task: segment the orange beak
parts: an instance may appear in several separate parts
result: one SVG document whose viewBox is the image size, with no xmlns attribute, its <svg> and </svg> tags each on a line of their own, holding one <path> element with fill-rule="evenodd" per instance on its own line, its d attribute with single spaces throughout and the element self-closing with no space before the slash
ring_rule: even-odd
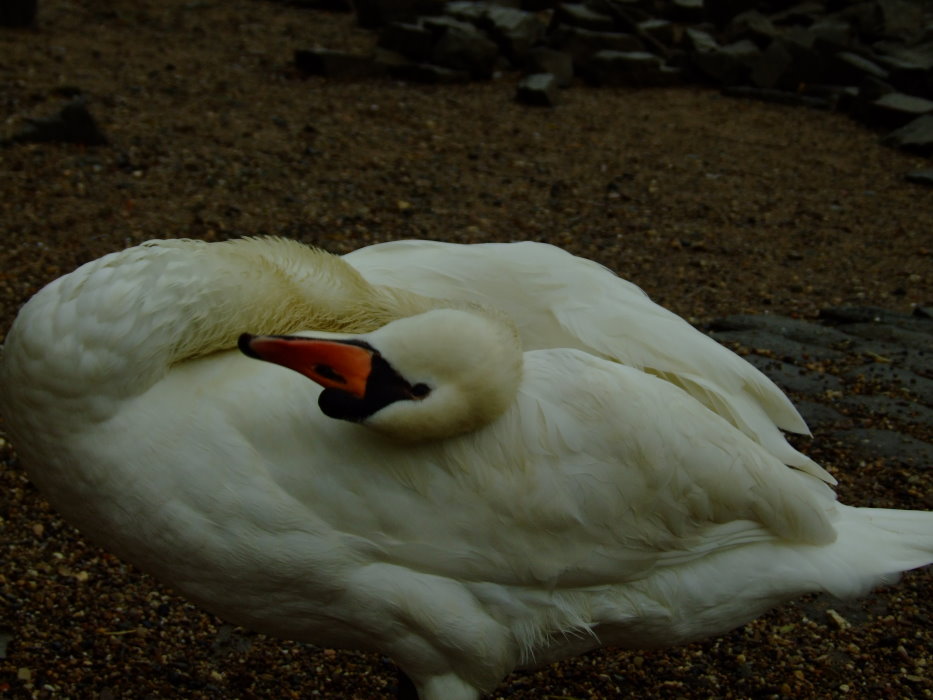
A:
<svg viewBox="0 0 933 700">
<path fill-rule="evenodd" d="M 248 356 L 281 365 L 297 372 L 326 388 L 337 389 L 363 399 L 366 393 L 367 382 L 372 369 L 373 350 L 354 342 L 324 340 L 292 336 L 254 336 L 244 333 L 238 340 L 239 349 Z"/>
</svg>

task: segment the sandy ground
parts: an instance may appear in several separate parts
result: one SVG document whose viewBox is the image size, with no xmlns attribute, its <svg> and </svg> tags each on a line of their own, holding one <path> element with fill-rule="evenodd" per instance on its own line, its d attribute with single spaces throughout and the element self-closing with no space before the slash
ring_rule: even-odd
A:
<svg viewBox="0 0 933 700">
<path fill-rule="evenodd" d="M 601 262 L 645 288 L 655 299 L 696 323 L 724 313 L 766 311 L 808 318 L 825 306 L 853 303 L 904 311 L 933 301 L 933 190 L 903 182 L 903 173 L 929 163 L 877 145 L 877 135 L 840 115 L 729 99 L 697 87 L 638 91 L 572 87 L 553 111 L 514 104 L 515 75 L 469 86 L 431 87 L 376 81 L 345 83 L 301 78 L 290 65 L 292 50 L 316 45 L 366 50 L 375 40 L 346 17 L 261 1 L 45 0 L 37 31 L 0 30 L 0 138 L 20 131 L 26 118 L 50 116 L 79 90 L 111 142 L 92 148 L 63 144 L 21 144 L 0 151 L 0 333 L 7 328 L 21 303 L 47 282 L 88 259 L 153 237 L 185 236 L 213 239 L 262 234 L 289 235 L 340 253 L 377 241 L 415 237 L 467 242 L 531 239 L 551 242 Z M 147 698 L 381 697 L 394 689 L 394 669 L 384 658 L 271 640 L 224 626 L 91 544 L 58 519 L 29 483 L 5 440 L 0 450 L 0 690 L 12 697 Z M 665 652 L 601 652 L 507 680 L 495 696 L 506 698 L 718 697 L 932 698 L 931 573 L 920 572 L 863 603 L 803 600 L 717 640 Z M 845 502 L 908 507 L 918 501 L 883 474 L 896 463 L 864 470 L 860 456 L 830 450 L 817 455 L 838 477 Z"/>
</svg>

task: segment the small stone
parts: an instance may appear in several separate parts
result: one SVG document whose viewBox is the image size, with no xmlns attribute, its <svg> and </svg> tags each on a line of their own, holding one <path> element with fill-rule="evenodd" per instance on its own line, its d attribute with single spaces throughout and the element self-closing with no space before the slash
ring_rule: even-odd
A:
<svg viewBox="0 0 933 700">
<path fill-rule="evenodd" d="M 83 97 L 66 104 L 55 116 L 43 119 L 30 119 L 28 125 L 24 129 L 7 140 L 4 144 L 53 142 L 82 144 L 87 146 L 104 145 L 109 142 L 88 110 Z"/>
<path fill-rule="evenodd" d="M 554 106 L 557 102 L 558 85 L 555 76 L 549 73 L 539 73 L 529 75 L 522 79 L 518 85 L 516 93 L 516 100 L 521 103 L 534 106 Z"/>
<path fill-rule="evenodd" d="M 849 622 L 844 618 L 835 610 L 830 608 L 826 610 L 827 615 L 836 625 L 840 629 L 846 629 L 851 626 Z"/>
<path fill-rule="evenodd" d="M 905 174 L 905 180 L 912 183 L 929 186 L 933 186 L 933 169 L 926 169 L 924 170 L 912 171 Z"/>
<path fill-rule="evenodd" d="M 881 141 L 886 145 L 912 151 L 926 156 L 933 155 L 933 114 L 927 114 L 913 120 L 902 127 L 884 136 Z"/>
<path fill-rule="evenodd" d="M 527 74 L 542 73 L 548 73 L 553 75 L 559 87 L 567 87 L 571 85 L 574 77 L 573 62 L 570 55 L 561 51 L 544 47 L 537 47 L 530 50 L 525 57 L 525 70 Z"/>
</svg>

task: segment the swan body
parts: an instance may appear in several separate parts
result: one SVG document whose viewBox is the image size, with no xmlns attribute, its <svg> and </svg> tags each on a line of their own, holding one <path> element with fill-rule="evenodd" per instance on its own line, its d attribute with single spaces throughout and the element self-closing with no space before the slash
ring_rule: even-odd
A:
<svg viewBox="0 0 933 700">
<path fill-rule="evenodd" d="M 789 598 L 815 590 L 854 596 L 933 560 L 933 513 L 847 507 L 836 501 L 824 471 L 785 444 L 777 427 L 805 429 L 791 405 L 767 380 L 604 269 L 545 245 L 457 246 L 420 242 L 374 246 L 341 259 L 288 241 L 261 239 L 212 244 L 193 241 L 155 241 L 93 261 L 49 285 L 24 306 L 7 337 L 0 366 L 0 412 L 29 475 L 66 517 L 91 537 L 226 619 L 273 635 L 386 653 L 412 678 L 423 700 L 475 700 L 516 667 L 537 665 L 607 644 L 631 648 L 666 646 L 728 631 Z"/>
</svg>

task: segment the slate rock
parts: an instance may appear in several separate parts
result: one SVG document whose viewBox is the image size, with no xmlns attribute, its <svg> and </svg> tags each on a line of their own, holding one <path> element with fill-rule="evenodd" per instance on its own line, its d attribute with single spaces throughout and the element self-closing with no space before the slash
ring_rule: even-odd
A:
<svg viewBox="0 0 933 700">
<path fill-rule="evenodd" d="M 924 170 L 910 171 L 904 175 L 905 180 L 914 184 L 917 184 L 929 186 L 933 186 L 933 169 L 926 169 Z"/>
<path fill-rule="evenodd" d="M 708 325 L 708 330 L 718 331 L 737 331 L 754 329 L 766 331 L 809 345 L 814 345 L 834 349 L 850 347 L 853 339 L 844 333 L 818 324 L 775 314 L 752 315 L 748 314 L 736 314 L 716 319 Z"/>
<path fill-rule="evenodd" d="M 882 138 L 882 143 L 889 146 L 905 149 L 926 156 L 933 156 L 933 114 L 926 114 L 915 119 L 898 129 L 891 132 Z"/>
<path fill-rule="evenodd" d="M 906 329 L 933 334 L 933 325 L 915 314 L 897 313 L 881 307 L 869 306 L 840 306 L 821 309 L 818 315 L 821 320 L 835 325 L 846 324 L 878 323 L 898 326 Z"/>
<path fill-rule="evenodd" d="M 481 26 L 485 27 L 494 41 L 498 44 L 504 55 L 516 66 L 520 66 L 528 53 L 544 36 L 545 26 L 533 13 L 506 7 L 491 5 L 485 13 Z"/>
<path fill-rule="evenodd" d="M 665 66 L 661 58 L 653 54 L 642 51 L 625 52 L 608 50 L 603 50 L 592 55 L 580 68 L 581 74 L 589 81 L 595 84 L 605 86 L 635 86 L 640 87 L 672 85 L 680 81 L 681 75 L 679 70 Z"/>
<path fill-rule="evenodd" d="M 757 9 L 758 2 L 754 0 L 705 0 L 704 5 L 707 17 L 712 21 L 720 25 L 724 24 L 740 13 Z"/>
<path fill-rule="evenodd" d="M 460 26 L 448 26 L 436 43 L 432 52 L 432 63 L 456 71 L 466 71 L 473 79 L 487 79 L 491 77 L 499 54 L 498 46 L 480 31 L 470 25 Z"/>
<path fill-rule="evenodd" d="M 778 34 L 778 29 L 768 17 L 757 10 L 749 10 L 732 17 L 725 30 L 725 34 L 731 42 L 741 39 L 749 39 L 755 42 L 759 47 L 763 48 L 770 44 Z"/>
<path fill-rule="evenodd" d="M 902 127 L 919 117 L 933 112 L 933 101 L 923 98 L 898 92 L 884 95 L 871 103 L 867 108 L 863 116 L 872 123 L 889 127 Z"/>
<path fill-rule="evenodd" d="M 441 12 L 444 4 L 443 0 L 354 0 L 353 4 L 359 25 L 368 28 L 377 28 L 394 21 L 410 21 L 420 15 L 426 15 Z"/>
<path fill-rule="evenodd" d="M 586 62 L 591 56 L 600 51 L 605 50 L 623 52 L 644 51 L 644 44 L 635 34 L 610 32 L 600 32 L 562 25 L 550 32 L 548 39 L 550 46 L 569 54 L 577 66 Z"/>
<path fill-rule="evenodd" d="M 794 401 L 795 406 L 807 425 L 811 430 L 818 429 L 824 429 L 828 426 L 851 426 L 852 422 L 850 418 L 841 413 L 834 408 L 823 403 L 809 400 Z"/>
<path fill-rule="evenodd" d="M 417 62 L 427 61 L 431 57 L 436 40 L 436 33 L 420 23 L 392 22 L 382 28 L 379 35 L 378 46 L 403 55 Z"/>
<path fill-rule="evenodd" d="M 535 73 L 524 77 L 518 84 L 516 94 L 516 101 L 533 106 L 555 106 L 558 100 L 557 95 L 559 87 L 556 77 L 549 73 Z"/>
<path fill-rule="evenodd" d="M 855 368 L 847 372 L 844 376 L 847 380 L 855 382 L 867 382 L 873 384 L 878 384 L 889 390 L 905 390 L 916 396 L 924 405 L 933 406 L 933 380 L 921 376 L 909 370 L 887 363 L 873 363 Z"/>
<path fill-rule="evenodd" d="M 931 372 L 933 372 L 933 337 L 926 333 L 886 324 L 870 323 L 853 323 L 838 328 L 847 334 L 873 340 L 878 340 L 921 351 L 931 352 Z"/>
<path fill-rule="evenodd" d="M 597 31 L 615 31 L 615 19 L 611 16 L 594 10 L 582 4 L 560 3 L 555 10 L 554 21 L 565 25 Z"/>
<path fill-rule="evenodd" d="M 471 82 L 471 74 L 464 70 L 456 70 L 425 62 L 414 62 L 400 57 L 404 60 L 386 63 L 387 71 L 390 76 L 399 80 L 417 83 L 430 84 L 454 84 Z"/>
<path fill-rule="evenodd" d="M 743 358 L 760 370 L 784 391 L 813 396 L 818 396 L 830 391 L 837 392 L 842 390 L 843 384 L 840 378 L 832 374 L 807 370 L 793 364 L 755 354 L 751 354 Z"/>
<path fill-rule="evenodd" d="M 535 47 L 526 54 L 524 67 L 527 74 L 542 73 L 548 73 L 553 75 L 559 87 L 567 87 L 571 85 L 574 77 L 573 60 L 569 54 L 546 47 Z"/>
<path fill-rule="evenodd" d="M 668 20 L 654 18 L 637 23 L 636 28 L 636 32 L 639 37 L 652 41 L 655 46 L 671 47 L 676 43 L 678 32 L 677 26 Z"/>
<path fill-rule="evenodd" d="M 888 79 L 890 73 L 877 63 L 853 52 L 844 50 L 833 53 L 827 57 L 825 63 L 826 71 L 825 75 L 828 80 L 842 84 L 858 85 L 867 78 L 872 78 L 884 81 Z"/>
<path fill-rule="evenodd" d="M 933 425 L 933 409 L 919 403 L 899 398 L 894 398 L 882 395 L 850 395 L 842 398 L 838 405 L 857 414 L 873 417 L 882 416 L 898 423 L 913 425 Z"/>
<path fill-rule="evenodd" d="M 720 46 L 712 50 L 698 51 L 690 55 L 690 59 L 700 72 L 720 85 L 734 85 L 746 82 L 751 71 L 760 59 L 761 52 L 757 45 L 750 40 L 745 39 L 725 46 Z"/>
<path fill-rule="evenodd" d="M 682 23 L 692 23 L 701 22 L 705 19 L 706 15 L 704 4 L 704 0 L 671 0 L 670 5 L 670 11 L 671 17 L 674 21 Z"/>
<path fill-rule="evenodd" d="M 756 329 L 735 331 L 725 331 L 713 333 L 712 337 L 719 342 L 736 343 L 753 352 L 757 350 L 766 350 L 772 352 L 783 361 L 798 364 L 804 364 L 809 361 L 814 360 L 840 359 L 845 357 L 845 353 L 819 345 L 803 343 L 783 335 L 766 330 Z"/>
<path fill-rule="evenodd" d="M 933 445 L 896 431 L 880 429 L 849 429 L 833 433 L 832 437 L 852 449 L 856 455 L 862 454 L 870 458 L 880 458 L 897 461 L 915 468 L 930 468 L 933 463 Z"/>
<path fill-rule="evenodd" d="M 0 145 L 8 146 L 17 143 L 38 143 L 51 142 L 80 144 L 88 146 L 106 145 L 108 140 L 89 111 L 83 98 L 79 98 L 64 105 L 58 113 L 48 118 L 27 120 L 27 125 L 22 130 L 0 143 Z"/>
</svg>

